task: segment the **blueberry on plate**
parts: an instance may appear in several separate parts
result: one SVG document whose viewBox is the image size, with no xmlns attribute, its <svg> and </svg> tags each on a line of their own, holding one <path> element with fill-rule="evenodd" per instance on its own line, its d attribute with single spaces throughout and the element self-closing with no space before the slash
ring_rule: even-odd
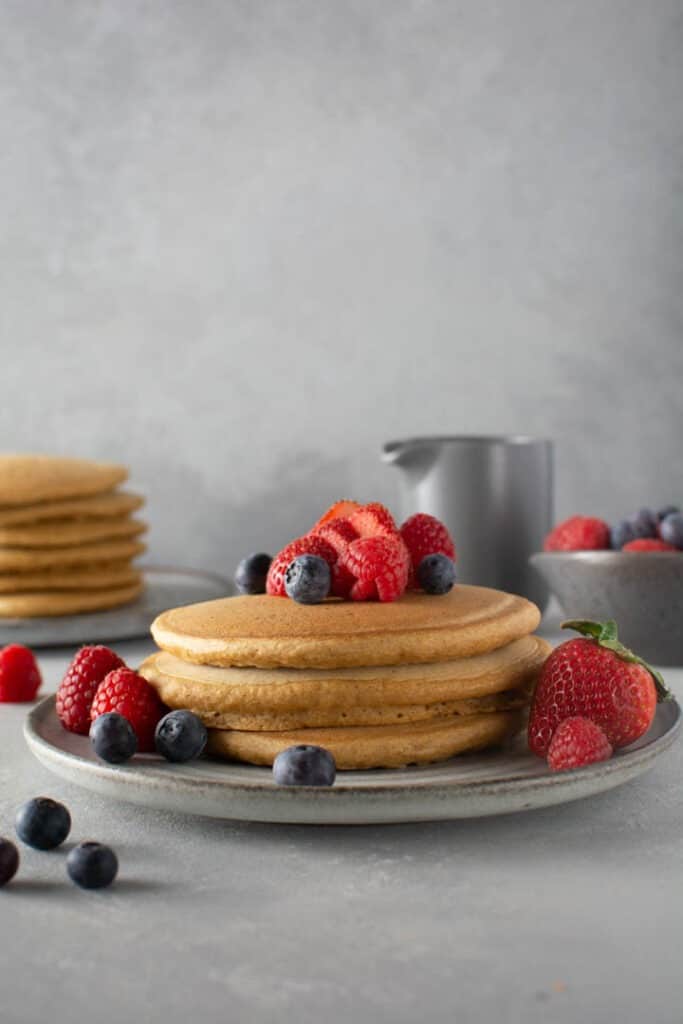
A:
<svg viewBox="0 0 683 1024">
<path fill-rule="evenodd" d="M 109 886 L 115 879 L 118 869 L 118 861 L 115 853 L 110 847 L 96 842 L 81 842 L 71 850 L 67 857 L 66 864 L 67 872 L 72 881 L 81 888 L 90 889 L 97 889 Z"/>
<path fill-rule="evenodd" d="M 30 800 L 22 805 L 17 812 L 15 824 L 17 834 L 24 843 L 37 849 L 46 850 L 57 848 L 67 837 L 71 827 L 71 818 L 68 810 L 64 805 L 50 798 L 39 797 Z"/>
<path fill-rule="evenodd" d="M 122 763 L 130 759 L 135 753 L 137 749 L 137 739 L 134 729 L 126 718 L 117 712 L 109 712 L 98 716 L 92 724 L 89 733 L 92 746 L 94 751 L 99 758 L 110 763 Z"/>
<path fill-rule="evenodd" d="M 336 768 L 335 761 L 331 753 L 323 748 L 311 745 L 298 745 L 283 750 L 275 758 L 272 769 L 275 784 L 285 786 L 332 786 L 336 776 Z"/>
<path fill-rule="evenodd" d="M 331 575 L 329 566 L 324 559 L 314 555 L 303 554 L 295 558 L 288 566 L 285 573 L 285 590 L 288 596 L 300 604 L 316 604 L 321 602 L 328 596 L 331 586 Z"/>
<path fill-rule="evenodd" d="M 241 560 L 237 568 L 234 579 L 238 592 L 243 595 L 252 595 L 266 593 L 266 579 L 273 557 L 265 553 L 253 553 Z"/>
<path fill-rule="evenodd" d="M 5 838 L 0 838 L 0 888 L 8 883 L 15 875 L 19 865 L 19 854 L 17 848 L 13 842 Z"/>
<path fill-rule="evenodd" d="M 420 562 L 417 571 L 417 580 L 421 588 L 425 593 L 433 595 L 443 595 L 449 592 L 455 583 L 456 579 L 455 565 L 452 559 L 441 553 L 435 553 L 424 557 Z"/>
<path fill-rule="evenodd" d="M 679 548 L 683 548 L 683 514 L 678 513 L 671 513 L 662 520 L 659 529 L 660 536 L 662 540 Z"/>
<path fill-rule="evenodd" d="M 206 745 L 208 737 L 207 729 L 199 717 L 189 710 L 176 710 L 168 713 L 158 723 L 155 732 L 155 742 L 156 750 L 168 760 L 179 763 L 186 762 L 199 757 L 202 753 Z"/>
</svg>

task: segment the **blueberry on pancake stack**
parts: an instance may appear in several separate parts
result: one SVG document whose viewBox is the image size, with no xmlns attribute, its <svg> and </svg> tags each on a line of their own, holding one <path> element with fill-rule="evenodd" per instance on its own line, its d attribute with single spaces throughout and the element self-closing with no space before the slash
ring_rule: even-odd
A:
<svg viewBox="0 0 683 1024">
<path fill-rule="evenodd" d="M 145 549 L 139 538 L 147 528 L 145 523 L 131 516 L 143 503 L 141 496 L 116 489 L 129 476 L 125 466 L 48 455 L 0 454 L 0 618 L 67 615 L 116 607 L 132 601 L 142 590 L 142 577 L 131 561 Z"/>
<path fill-rule="evenodd" d="M 310 534 L 293 542 L 273 560 L 265 583 L 267 592 L 220 599 L 163 612 L 151 626 L 159 651 L 144 662 L 140 670 L 168 707 L 196 712 L 210 730 L 209 752 L 230 759 L 269 766 L 280 751 L 298 744 L 321 746 L 331 752 L 339 769 L 394 767 L 444 760 L 462 752 L 498 745 L 520 729 L 538 674 L 551 648 L 532 634 L 541 619 L 538 608 L 523 598 L 484 588 L 453 584 L 455 549 L 443 526 L 431 517 L 412 517 L 399 531 L 386 509 L 345 502 L 342 516 L 323 517 Z M 329 594 L 320 591 L 325 568 L 310 559 L 327 562 Z M 248 589 L 248 571 L 241 567 L 244 589 Z"/>
</svg>

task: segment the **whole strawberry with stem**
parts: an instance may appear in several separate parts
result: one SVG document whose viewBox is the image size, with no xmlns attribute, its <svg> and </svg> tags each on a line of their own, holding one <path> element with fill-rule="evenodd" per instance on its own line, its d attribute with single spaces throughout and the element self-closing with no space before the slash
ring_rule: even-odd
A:
<svg viewBox="0 0 683 1024">
<path fill-rule="evenodd" d="M 606 624 L 576 620 L 563 623 L 563 628 L 572 628 L 584 635 L 580 638 L 571 639 L 557 647 L 544 664 L 533 699 L 528 728 L 529 749 L 540 756 L 546 756 L 554 733 L 559 723 L 568 718 L 578 716 L 586 718 L 599 725 L 614 748 L 626 746 L 644 734 L 652 723 L 658 698 L 665 699 L 671 697 L 661 676 L 618 640 L 616 623 L 610 619 Z"/>
</svg>

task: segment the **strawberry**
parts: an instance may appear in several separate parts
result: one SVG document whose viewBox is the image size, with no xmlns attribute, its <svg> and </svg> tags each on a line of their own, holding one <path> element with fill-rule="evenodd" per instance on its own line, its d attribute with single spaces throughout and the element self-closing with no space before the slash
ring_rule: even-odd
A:
<svg viewBox="0 0 683 1024">
<path fill-rule="evenodd" d="M 352 588 L 350 596 L 355 600 L 366 600 L 377 596 L 380 601 L 387 602 L 394 601 L 406 591 L 410 561 L 407 549 L 399 536 L 378 536 L 362 537 L 351 542 L 340 556 L 340 562 L 354 577 L 359 582 Z"/>
<path fill-rule="evenodd" d="M 573 516 L 557 525 L 545 538 L 544 551 L 566 551 L 599 550 L 611 548 L 611 539 L 609 525 L 601 519 L 593 517 Z"/>
<path fill-rule="evenodd" d="M 324 513 L 316 523 L 310 532 L 318 532 L 318 528 L 333 520 L 340 518 L 346 518 L 361 507 L 358 502 L 351 500 L 344 499 L 336 502 Z"/>
<path fill-rule="evenodd" d="M 444 524 L 435 517 L 425 513 L 417 513 L 407 519 L 400 528 L 400 533 L 410 553 L 411 565 L 409 585 L 412 589 L 416 586 L 415 575 L 420 564 L 424 557 L 431 554 L 442 554 L 455 561 L 456 557 L 455 546 L 448 530 Z"/>
<path fill-rule="evenodd" d="M 30 649 L 20 644 L 12 644 L 3 648 L 0 652 L 0 703 L 23 703 L 33 701 L 42 681 L 40 672 L 35 657 Z"/>
<path fill-rule="evenodd" d="M 398 536 L 398 528 L 389 510 L 379 502 L 373 502 L 362 506 L 356 510 L 348 517 L 350 522 L 360 537 L 389 536 Z"/>
<path fill-rule="evenodd" d="M 154 736 L 156 725 L 167 710 L 160 700 L 155 690 L 142 676 L 128 668 L 119 668 L 108 673 L 98 687 L 92 703 L 90 715 L 92 722 L 101 715 L 110 712 L 117 712 L 129 721 L 136 735 L 140 752 L 154 752 Z"/>
<path fill-rule="evenodd" d="M 339 561 L 339 556 L 353 539 L 357 539 L 358 534 L 348 518 L 340 517 L 328 521 L 321 526 L 314 528 L 313 534 L 326 540 L 334 549 L 337 555 L 337 560 L 332 568 L 332 595 L 342 598 L 348 597 L 355 581 L 353 576 Z"/>
<path fill-rule="evenodd" d="M 639 538 L 626 543 L 621 550 L 628 552 L 671 551 L 677 552 L 680 550 L 673 545 L 661 540 L 653 538 Z"/>
<path fill-rule="evenodd" d="M 653 719 L 658 696 L 669 697 L 668 692 L 660 675 L 618 641 L 616 624 L 611 620 L 604 624 L 582 621 L 565 622 L 562 626 L 580 631 L 585 636 L 567 641 L 554 650 L 543 666 L 533 699 L 528 729 L 528 741 L 532 752 L 546 757 L 555 729 L 564 719 L 576 716 L 587 717 L 602 728 L 612 746 L 616 748 L 632 743 L 647 731 Z"/>
<path fill-rule="evenodd" d="M 563 719 L 557 727 L 552 738 L 548 752 L 548 764 L 551 771 L 560 771 L 578 768 L 594 763 L 608 760 L 612 755 L 613 749 L 604 731 L 590 719 L 578 716 Z"/>
<path fill-rule="evenodd" d="M 117 668 L 125 666 L 123 660 L 107 647 L 100 645 L 90 645 L 80 649 L 71 661 L 59 686 L 56 698 L 56 712 L 62 724 L 67 730 L 80 734 L 87 735 L 91 724 L 90 711 L 94 695 L 99 685 L 107 674 Z"/>
<path fill-rule="evenodd" d="M 285 570 L 297 555 L 307 554 L 316 555 L 323 558 L 333 572 L 337 557 L 337 553 L 330 543 L 322 537 L 313 534 L 308 536 L 292 541 L 276 555 L 271 564 L 268 573 L 266 583 L 266 593 L 272 596 L 286 597 L 284 581 Z"/>
</svg>

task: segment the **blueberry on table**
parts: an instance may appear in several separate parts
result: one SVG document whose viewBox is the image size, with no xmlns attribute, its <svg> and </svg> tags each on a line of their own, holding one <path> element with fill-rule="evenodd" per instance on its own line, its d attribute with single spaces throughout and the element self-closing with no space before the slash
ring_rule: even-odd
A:
<svg viewBox="0 0 683 1024">
<path fill-rule="evenodd" d="M 67 856 L 66 864 L 67 872 L 72 881 L 81 888 L 90 889 L 97 889 L 109 886 L 115 878 L 118 870 L 118 861 L 115 853 L 110 847 L 96 842 L 83 842 L 73 848 Z"/>
<path fill-rule="evenodd" d="M 660 536 L 662 540 L 673 545 L 678 548 L 683 548 L 683 515 L 677 512 L 670 514 L 663 519 L 659 528 Z"/>
<path fill-rule="evenodd" d="M 433 595 L 444 595 L 452 589 L 456 579 L 455 565 L 452 559 L 442 554 L 432 554 L 424 557 L 419 564 L 417 571 L 417 579 L 420 587 L 425 593 Z"/>
<path fill-rule="evenodd" d="M 17 813 L 15 824 L 17 835 L 26 844 L 39 850 L 48 850 L 56 848 L 67 838 L 71 827 L 71 818 L 68 810 L 64 805 L 50 798 L 40 797 L 30 800 L 22 805 Z"/>
<path fill-rule="evenodd" d="M 321 602 L 328 596 L 331 586 L 331 575 L 328 563 L 321 557 L 314 555 L 302 554 L 294 559 L 288 566 L 285 573 L 285 590 L 287 595 L 298 603 L 307 604 L 316 604 Z"/>
<path fill-rule="evenodd" d="M 267 575 L 273 557 L 265 553 L 253 553 L 241 560 L 237 568 L 234 579 L 239 593 L 243 595 L 252 595 L 265 593 Z"/>
<path fill-rule="evenodd" d="M 4 838 L 0 838 L 0 887 L 8 883 L 15 875 L 19 865 L 19 856 L 17 848 L 14 843 L 9 840 Z"/>
<path fill-rule="evenodd" d="M 298 745 L 283 750 L 275 758 L 272 769 L 275 783 L 282 786 L 332 786 L 336 776 L 336 767 L 334 759 L 331 753 L 323 748 L 311 745 Z"/>
<path fill-rule="evenodd" d="M 92 724 L 89 733 L 93 749 L 97 756 L 107 762 L 116 764 L 125 762 L 133 756 L 137 749 L 137 738 L 134 730 L 129 721 L 122 715 L 117 712 L 109 712 L 98 716 Z"/>
<path fill-rule="evenodd" d="M 198 758 L 202 753 L 206 745 L 208 737 L 207 729 L 199 717 L 189 710 L 176 710 L 165 715 L 157 725 L 155 733 L 155 746 L 157 751 L 169 761 L 180 763 L 185 762 Z"/>
</svg>

